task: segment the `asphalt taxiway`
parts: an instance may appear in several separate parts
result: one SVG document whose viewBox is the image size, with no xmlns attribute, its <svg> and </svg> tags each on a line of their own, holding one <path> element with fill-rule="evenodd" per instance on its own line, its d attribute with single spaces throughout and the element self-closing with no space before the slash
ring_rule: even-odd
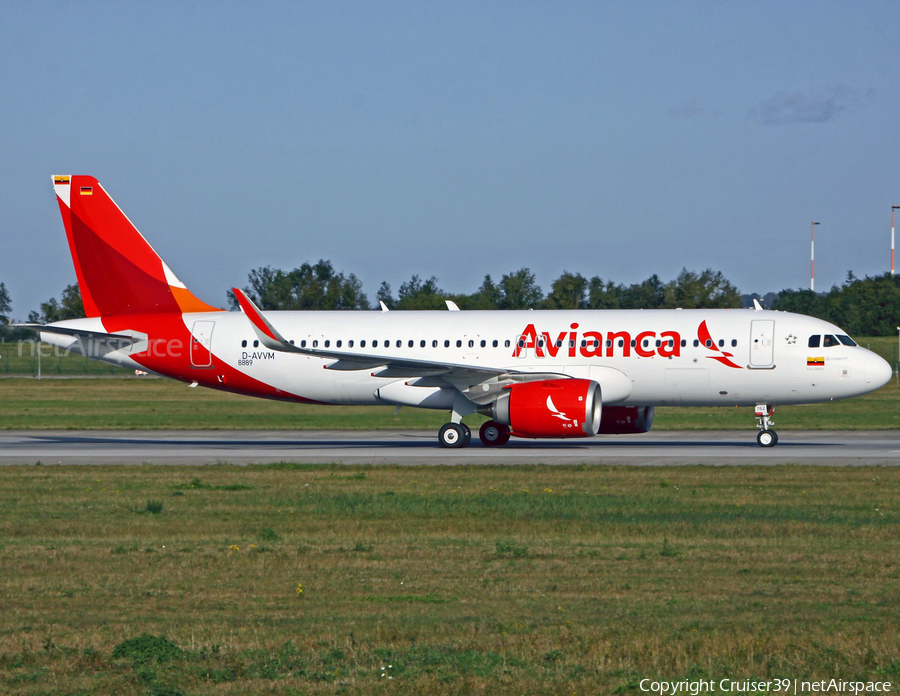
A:
<svg viewBox="0 0 900 696">
<path fill-rule="evenodd" d="M 422 465 L 561 464 L 616 465 L 676 465 L 699 464 L 720 466 L 789 464 L 836 465 L 900 465 L 900 431 L 781 431 L 779 444 L 771 449 L 757 446 L 754 431 L 652 431 L 643 435 L 603 436 L 581 440 L 511 440 L 504 448 L 485 448 L 475 437 L 469 447 L 461 449 L 441 449 L 433 432 L 421 431 L 0 431 L 0 465 L 42 464 L 109 465 L 118 464 L 195 465 L 287 462 L 316 463 Z"/>
</svg>

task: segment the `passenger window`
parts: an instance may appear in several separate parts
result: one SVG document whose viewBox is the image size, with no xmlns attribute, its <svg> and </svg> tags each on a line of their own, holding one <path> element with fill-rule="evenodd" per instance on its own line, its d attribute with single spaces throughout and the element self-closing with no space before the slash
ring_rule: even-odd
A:
<svg viewBox="0 0 900 696">
<path fill-rule="evenodd" d="M 824 335 L 824 347 L 831 347 L 839 345 L 839 343 L 835 336 L 831 335 Z"/>
<path fill-rule="evenodd" d="M 410 348 L 414 347 L 414 342 L 413 340 L 409 340 L 408 343 L 408 347 Z"/>
<path fill-rule="evenodd" d="M 365 340 L 361 340 L 360 342 L 360 346 L 361 348 L 365 348 L 366 346 L 366 342 Z"/>
<path fill-rule="evenodd" d="M 354 347 L 354 340 L 349 340 L 348 343 L 348 347 L 350 348 Z M 301 343 L 303 344 L 301 345 L 305 345 L 305 341 Z"/>
<path fill-rule="evenodd" d="M 402 342 L 401 340 L 397 340 L 396 343 L 396 347 L 398 348 L 402 347 Z"/>
<path fill-rule="evenodd" d="M 313 349 L 314 348 L 318 347 L 318 340 L 314 340 L 312 344 Z"/>
<path fill-rule="evenodd" d="M 498 346 L 498 342 L 496 339 L 492 341 L 492 347 L 497 348 Z"/>
<path fill-rule="evenodd" d="M 324 343 L 324 347 L 328 348 L 329 346 L 330 348 L 330 340 L 325 340 Z"/>
<path fill-rule="evenodd" d="M 619 339 L 618 343 L 618 347 L 620 347 L 620 348 L 624 347 L 624 341 L 623 339 Z"/>
<path fill-rule="evenodd" d="M 301 347 L 304 348 L 307 346 L 307 341 L 304 339 L 305 340 L 301 340 Z"/>
<path fill-rule="evenodd" d="M 731 344 L 732 347 L 736 347 L 737 345 L 737 341 L 736 339 L 732 339 Z"/>
<path fill-rule="evenodd" d="M 259 346 L 259 342 L 258 340 L 254 340 L 253 343 L 253 347 L 257 347 Z"/>
<path fill-rule="evenodd" d="M 712 347 L 713 342 L 712 341 L 711 339 L 707 339 L 705 342 L 705 347 L 709 348 Z"/>
<path fill-rule="evenodd" d="M 723 339 L 720 339 L 718 343 L 719 347 L 724 347 L 724 343 L 725 343 Z"/>
<path fill-rule="evenodd" d="M 377 340 L 373 340 L 372 343 L 372 347 L 378 347 L 378 342 Z"/>
<path fill-rule="evenodd" d="M 688 342 L 684 339 L 682 339 L 681 342 L 681 347 L 686 347 L 687 343 Z"/>
<path fill-rule="evenodd" d="M 699 347 L 699 341 L 698 339 L 694 339 L 693 342 L 693 347 Z"/>
<path fill-rule="evenodd" d="M 474 348 L 474 340 L 471 340 L 471 338 L 468 342 L 468 347 L 472 348 L 473 346 Z"/>
<path fill-rule="evenodd" d="M 458 348 L 462 347 L 462 342 L 461 340 L 457 340 L 456 343 L 456 347 Z"/>
<path fill-rule="evenodd" d="M 507 339 L 506 341 L 505 339 L 505 347 L 508 348 L 511 346 L 511 341 Z"/>
<path fill-rule="evenodd" d="M 341 348 L 342 346 L 342 339 L 341 341 L 340 339 L 336 341 L 336 347 Z"/>
<path fill-rule="evenodd" d="M 484 348 L 485 346 L 486 348 L 486 340 L 481 340 L 480 343 L 480 347 Z"/>
<path fill-rule="evenodd" d="M 437 340 L 433 340 L 432 342 L 432 346 L 433 348 L 437 348 L 438 346 L 438 342 Z"/>
<path fill-rule="evenodd" d="M 242 340 L 241 345 L 243 347 L 247 347 L 247 340 Z"/>
<path fill-rule="evenodd" d="M 818 335 L 810 336 L 808 343 L 808 347 L 812 348 L 816 348 L 820 346 L 821 337 Z"/>
<path fill-rule="evenodd" d="M 423 348 L 426 346 L 426 341 L 424 340 L 420 340 L 420 347 Z"/>
<path fill-rule="evenodd" d="M 583 339 L 582 338 L 581 344 L 581 348 L 586 348 L 587 345 L 587 341 Z"/>
<path fill-rule="evenodd" d="M 447 348 L 450 346 L 450 342 L 449 340 L 445 340 L 444 343 L 444 347 Z"/>
<path fill-rule="evenodd" d="M 857 346 L 856 342 L 853 339 L 846 335 L 838 335 L 837 337 L 843 345 L 848 346 Z"/>
</svg>

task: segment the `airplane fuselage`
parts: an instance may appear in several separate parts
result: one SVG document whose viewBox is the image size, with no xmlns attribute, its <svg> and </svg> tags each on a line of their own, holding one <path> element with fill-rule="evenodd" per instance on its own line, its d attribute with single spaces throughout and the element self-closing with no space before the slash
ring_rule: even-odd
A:
<svg viewBox="0 0 900 696">
<path fill-rule="evenodd" d="M 742 310 L 546 310 L 542 311 L 266 312 L 283 336 L 296 345 L 358 355 L 374 354 L 480 368 L 489 367 L 522 372 L 550 373 L 596 380 L 602 387 L 604 405 L 642 405 L 746 406 L 761 403 L 793 404 L 833 400 L 864 394 L 882 384 L 884 360 L 861 347 L 842 343 L 840 328 L 815 318 L 783 312 Z M 116 326 L 104 326 L 99 318 L 68 321 L 62 324 L 105 332 L 146 334 L 148 339 L 118 351 L 60 335 L 43 333 L 42 340 L 113 363 L 215 388 L 269 398 L 339 404 L 405 403 L 429 408 L 429 403 L 415 403 L 415 386 L 405 390 L 411 395 L 398 399 L 378 393 L 389 384 L 414 381 L 387 370 L 334 369 L 336 359 L 269 350 L 261 344 L 244 314 L 235 311 L 175 315 L 161 327 L 159 317 L 116 317 Z M 432 408 L 447 408 L 447 403 L 432 400 Z M 810 347 L 810 337 L 818 337 L 818 347 Z M 436 384 L 432 378 L 420 390 Z"/>
</svg>

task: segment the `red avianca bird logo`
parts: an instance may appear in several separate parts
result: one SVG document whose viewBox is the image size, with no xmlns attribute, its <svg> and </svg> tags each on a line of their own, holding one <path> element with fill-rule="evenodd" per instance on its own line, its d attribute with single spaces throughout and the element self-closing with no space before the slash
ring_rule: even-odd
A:
<svg viewBox="0 0 900 696">
<path fill-rule="evenodd" d="M 706 357 L 717 361 L 729 367 L 737 369 L 742 369 L 741 367 L 730 360 L 730 358 L 734 357 L 732 353 L 726 352 L 721 349 L 712 338 L 705 320 L 698 326 L 698 338 L 702 345 L 703 345 L 719 354 L 715 355 L 708 355 Z"/>
</svg>

